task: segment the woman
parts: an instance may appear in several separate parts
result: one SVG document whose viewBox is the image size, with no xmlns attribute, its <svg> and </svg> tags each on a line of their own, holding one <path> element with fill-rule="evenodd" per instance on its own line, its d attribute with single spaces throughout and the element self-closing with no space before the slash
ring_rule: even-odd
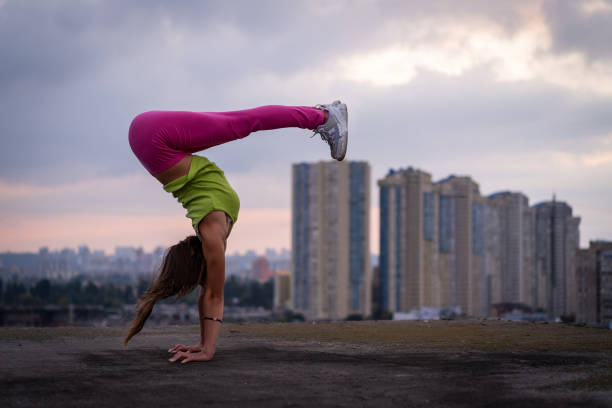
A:
<svg viewBox="0 0 612 408">
<path fill-rule="evenodd" d="M 213 358 L 223 316 L 223 290 L 225 279 L 225 255 L 226 241 L 238 215 L 240 200 L 217 166 L 205 158 L 192 153 L 247 136 L 254 131 L 293 127 L 311 129 L 329 144 L 332 158 L 342 160 L 346 153 L 348 137 L 346 104 L 336 101 L 331 104 L 313 107 L 293 106 L 264 106 L 252 109 L 231 112 L 205 113 L 178 111 L 151 111 L 139 115 L 132 121 L 129 132 L 129 140 L 132 150 L 146 169 L 163 184 L 165 190 L 173 194 L 187 211 L 187 217 L 191 219 L 196 235 L 188 237 L 168 250 L 161 266 L 159 275 L 140 298 L 135 319 L 124 341 L 124 345 L 142 329 L 156 301 L 176 295 L 180 298 L 188 294 L 199 284 L 198 308 L 200 319 L 200 344 L 190 346 L 179 344 L 168 351 L 175 354 L 169 361 L 208 361 Z"/>
</svg>

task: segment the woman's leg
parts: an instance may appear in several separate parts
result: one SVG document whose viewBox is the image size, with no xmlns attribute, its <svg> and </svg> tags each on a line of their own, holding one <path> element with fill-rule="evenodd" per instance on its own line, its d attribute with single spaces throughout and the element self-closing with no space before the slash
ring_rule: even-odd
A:
<svg viewBox="0 0 612 408">
<path fill-rule="evenodd" d="M 324 111 L 313 107 L 286 106 L 270 105 L 251 109 L 227 112 L 214 113 L 210 112 L 166 112 L 166 125 L 174 128 L 177 132 L 168 142 L 173 148 L 180 149 L 186 152 L 192 153 L 248 136 L 251 132 L 291 127 L 296 127 L 308 129 L 313 129 L 322 124 L 324 120 Z"/>
<path fill-rule="evenodd" d="M 262 130 L 269 130 L 283 128 L 296 127 L 306 129 L 314 129 L 325 122 L 325 112 L 321 109 L 315 107 L 297 106 L 270 105 L 251 109 L 218 113 L 226 122 L 221 124 L 226 127 L 221 132 L 210 136 L 214 139 L 215 145 L 240 138 L 245 137 L 251 133 Z"/>
<path fill-rule="evenodd" d="M 196 152 L 238 139 L 243 138 L 256 131 L 292 127 L 314 129 L 325 122 L 325 111 L 314 107 L 269 105 L 251 109 L 227 112 L 151 111 L 137 116 L 130 125 L 129 139 L 133 151 L 147 169 L 154 175 L 171 167 L 187 154 Z"/>
<path fill-rule="evenodd" d="M 132 149 L 141 162 L 152 175 L 158 174 L 172 167 L 188 154 L 193 153 L 237 139 L 243 138 L 256 131 L 293 127 L 316 130 L 331 147 L 332 157 L 342 160 L 346 151 L 346 143 L 348 135 L 346 105 L 337 101 L 329 105 L 319 105 L 319 107 L 271 105 L 250 109 L 226 112 L 153 111 L 146 112 L 137 116 L 132 122 L 129 132 L 129 139 Z"/>
</svg>

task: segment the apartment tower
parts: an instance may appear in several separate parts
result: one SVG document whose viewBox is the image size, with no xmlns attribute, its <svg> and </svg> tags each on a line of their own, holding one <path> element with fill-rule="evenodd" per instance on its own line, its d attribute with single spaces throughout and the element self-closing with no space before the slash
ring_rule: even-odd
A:
<svg viewBox="0 0 612 408">
<path fill-rule="evenodd" d="M 489 304 L 507 303 L 512 304 L 520 304 L 533 309 L 537 308 L 534 291 L 535 285 L 534 261 L 535 257 L 535 210 L 529 206 L 528 199 L 523 193 L 503 191 L 488 196 L 486 202 L 488 215 L 486 222 L 489 227 L 485 235 L 488 247 L 485 252 L 487 257 L 486 264 L 487 281 L 489 288 Z"/>
<path fill-rule="evenodd" d="M 371 278 L 369 234 L 370 188 L 370 168 L 367 162 L 335 162 L 326 162 L 293 164 L 292 173 L 292 262 L 293 304 L 295 311 L 303 313 L 307 319 L 343 319 L 352 314 L 371 315 Z"/>
<path fill-rule="evenodd" d="M 576 282 L 577 300 L 576 321 L 581 323 L 609 325 L 612 320 L 612 242 L 608 241 L 591 241 L 588 248 L 579 250 L 577 256 L 577 271 Z"/>
<path fill-rule="evenodd" d="M 572 208 L 564 202 L 556 201 L 553 197 L 553 200 L 535 205 L 535 235 L 536 249 L 535 258 L 536 287 L 534 292 L 536 296 L 535 303 L 546 310 L 550 319 L 573 315 L 575 316 L 577 304 L 576 275 L 576 256 L 579 245 L 579 228 L 580 218 L 572 216 Z"/>
<path fill-rule="evenodd" d="M 483 272 L 484 262 L 484 205 L 477 186 L 469 177 L 451 176 L 436 183 L 432 182 L 430 174 L 410 167 L 396 171 L 392 170 L 378 183 L 380 187 L 380 249 L 379 280 L 381 309 L 393 312 L 407 312 L 424 307 L 451 308 L 460 307 L 462 313 L 481 316 L 484 302 Z"/>
</svg>

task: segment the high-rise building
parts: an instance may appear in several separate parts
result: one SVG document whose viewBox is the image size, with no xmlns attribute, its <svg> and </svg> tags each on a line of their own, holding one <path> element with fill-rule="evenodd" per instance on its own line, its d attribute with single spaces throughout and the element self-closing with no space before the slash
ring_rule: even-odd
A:
<svg viewBox="0 0 612 408">
<path fill-rule="evenodd" d="M 535 304 L 546 309 L 550 320 L 564 316 L 576 315 L 577 292 L 576 287 L 576 255 L 579 244 L 579 228 L 580 218 L 572 216 L 572 209 L 567 203 L 558 201 L 554 200 L 535 205 L 535 239 L 536 247 L 535 260 L 536 286 L 534 291 L 536 295 Z"/>
<path fill-rule="evenodd" d="M 520 193 L 506 191 L 493 194 L 486 198 L 480 196 L 478 184 L 468 177 L 451 176 L 434 183 L 429 173 L 411 167 L 396 171 L 392 170 L 378 182 L 380 189 L 380 226 L 379 303 L 382 311 L 399 312 L 412 312 L 426 307 L 457 309 L 469 316 L 488 316 L 496 303 L 501 305 L 501 311 L 508 307 L 536 311 L 541 308 L 547 311 L 551 319 L 576 314 L 576 291 L 575 266 L 579 235 L 578 230 L 580 219 L 572 216 L 571 207 L 564 203 L 553 201 L 530 207 L 526 196 Z"/>
<path fill-rule="evenodd" d="M 609 325 L 612 320 L 612 242 L 608 241 L 590 241 L 589 248 L 583 249 L 579 249 L 577 254 L 576 285 L 577 298 L 576 317 L 576 321 L 583 323 L 594 324 L 602 324 Z"/>
<path fill-rule="evenodd" d="M 432 191 L 431 176 L 427 173 L 411 168 L 397 172 L 391 171 L 384 179 L 379 181 L 380 191 L 381 233 L 380 237 L 381 255 L 379 262 L 379 283 L 381 292 L 380 299 L 382 309 L 396 312 L 407 311 L 424 306 L 430 306 L 431 299 L 426 300 L 425 277 L 432 278 L 432 273 L 426 274 L 424 269 L 433 241 L 433 236 L 423 237 L 430 231 L 424 232 L 421 227 L 424 222 L 423 207 L 423 193 Z M 434 222 L 432 218 L 427 220 Z"/>
<path fill-rule="evenodd" d="M 380 189 L 380 243 L 379 280 L 381 309 L 395 312 L 407 312 L 424 307 L 451 308 L 460 307 L 462 312 L 472 316 L 483 314 L 484 288 L 483 284 L 484 262 L 484 204 L 477 185 L 468 177 L 451 176 L 434 184 L 429 173 L 410 167 L 396 171 L 391 170 L 379 183 Z"/>
<path fill-rule="evenodd" d="M 601 254 L 600 261 L 600 293 L 601 315 L 601 322 L 609 327 L 612 325 L 612 251 L 605 251 Z"/>
<path fill-rule="evenodd" d="M 487 280 L 490 280 L 490 304 L 508 303 L 521 304 L 533 309 L 537 307 L 534 303 L 535 296 L 533 292 L 535 285 L 534 263 L 535 251 L 534 243 L 535 235 L 535 211 L 528 205 L 528 199 L 523 193 L 503 191 L 488 196 L 486 204 L 488 213 L 486 222 L 489 226 L 486 236 L 488 247 L 486 251 L 487 262 Z"/>
<path fill-rule="evenodd" d="M 371 314 L 369 224 L 370 194 L 370 168 L 366 162 L 342 162 L 301 163 L 293 165 L 292 204 L 292 260 L 293 304 L 295 311 L 303 313 L 307 319 L 342 319 L 352 314 L 367 315 Z"/>
<path fill-rule="evenodd" d="M 440 210 L 440 258 L 448 258 L 448 270 L 446 275 L 451 277 L 450 305 L 459 306 L 463 313 L 472 316 L 481 316 L 484 312 L 484 211 L 484 198 L 479 194 L 479 185 L 469 177 L 450 176 L 436 183 L 439 190 Z"/>
</svg>

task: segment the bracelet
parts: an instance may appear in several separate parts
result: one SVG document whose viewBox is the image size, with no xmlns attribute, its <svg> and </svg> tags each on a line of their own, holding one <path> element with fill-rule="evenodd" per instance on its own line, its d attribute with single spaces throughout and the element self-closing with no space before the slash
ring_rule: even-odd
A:
<svg viewBox="0 0 612 408">
<path fill-rule="evenodd" d="M 222 324 L 223 324 L 223 320 L 215 317 L 208 317 L 204 316 L 203 318 L 202 316 L 202 320 L 209 320 L 216 321 Z"/>
</svg>

